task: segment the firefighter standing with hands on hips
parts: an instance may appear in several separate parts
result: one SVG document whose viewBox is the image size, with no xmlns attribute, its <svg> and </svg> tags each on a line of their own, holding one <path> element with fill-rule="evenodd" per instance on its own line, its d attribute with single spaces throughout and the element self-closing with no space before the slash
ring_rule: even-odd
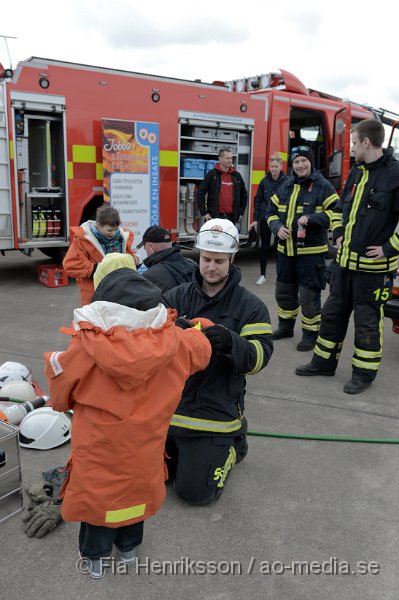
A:
<svg viewBox="0 0 399 600">
<path fill-rule="evenodd" d="M 197 317 L 208 319 L 215 324 L 203 329 L 213 348 L 211 362 L 206 369 L 188 379 L 179 405 L 172 418 L 166 446 L 167 462 L 170 475 L 175 478 L 175 488 L 178 495 L 191 504 L 209 504 L 221 495 L 228 475 L 235 463 L 243 459 L 247 453 L 246 430 L 246 420 L 244 414 L 245 376 L 257 373 L 267 365 L 273 352 L 272 333 L 268 309 L 259 298 L 240 285 L 240 270 L 233 265 L 234 256 L 239 247 L 239 236 L 236 227 L 228 219 L 211 219 L 202 226 L 196 240 L 196 247 L 200 252 L 200 261 L 192 282 L 183 284 L 164 294 L 164 298 L 183 318 L 177 319 L 176 324 L 191 327 L 190 319 Z"/>
<path fill-rule="evenodd" d="M 273 332 L 273 340 L 293 337 L 295 322 L 301 305 L 302 339 L 297 346 L 297 350 L 306 352 L 314 348 L 320 324 L 321 302 L 321 291 L 325 286 L 325 256 L 327 252 L 327 230 L 331 227 L 334 207 L 339 198 L 333 186 L 313 166 L 314 159 L 310 146 L 297 146 L 291 150 L 291 160 L 294 173 L 282 183 L 277 192 L 272 196 L 267 216 L 267 221 L 272 233 L 278 237 L 277 278 L 275 294 L 278 306 L 279 325 L 277 330 Z"/>
<path fill-rule="evenodd" d="M 352 147 L 357 162 L 350 172 L 339 202 L 335 209 L 334 238 L 338 246 L 337 265 L 332 274 L 331 292 L 323 307 L 320 330 L 311 364 L 296 368 L 296 374 L 302 376 L 323 375 L 334 376 L 352 309 L 354 313 L 355 335 L 354 351 L 352 361 L 352 378 L 344 385 L 344 392 L 357 395 L 369 387 L 376 376 L 382 356 L 384 305 L 390 296 L 393 277 L 396 272 L 399 252 L 399 236 L 395 231 L 399 217 L 399 164 L 393 156 L 393 148 L 382 149 L 385 133 L 383 125 L 378 120 L 370 119 L 359 122 L 352 130 Z"/>
</svg>

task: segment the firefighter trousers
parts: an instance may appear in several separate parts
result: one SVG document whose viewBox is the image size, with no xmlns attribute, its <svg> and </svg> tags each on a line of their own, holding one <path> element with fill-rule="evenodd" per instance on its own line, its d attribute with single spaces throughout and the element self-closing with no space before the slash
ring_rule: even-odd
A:
<svg viewBox="0 0 399 600">
<path fill-rule="evenodd" d="M 247 443 L 245 434 L 235 437 L 225 435 L 184 437 L 175 436 L 168 434 L 165 449 L 169 478 L 174 481 L 175 491 L 185 501 L 193 505 L 206 505 L 218 499 L 222 493 L 227 479 L 235 463 L 243 459 L 247 452 Z"/>
<path fill-rule="evenodd" d="M 352 364 L 353 376 L 368 381 L 373 381 L 377 374 L 382 355 L 384 323 L 384 305 L 390 297 L 393 279 L 393 275 L 385 273 L 368 273 L 348 270 L 339 267 L 334 270 L 330 287 L 330 294 L 323 307 L 320 330 L 311 364 L 321 369 L 335 371 L 343 344 L 352 310 L 354 314 L 355 337 Z"/>
<path fill-rule="evenodd" d="M 292 331 L 301 306 L 301 319 L 303 339 L 316 340 L 320 324 L 321 302 L 321 290 L 325 288 L 325 261 L 324 254 L 318 254 L 288 257 L 278 252 L 277 261 L 277 278 L 275 295 L 278 306 L 279 329 L 285 331 Z"/>
</svg>

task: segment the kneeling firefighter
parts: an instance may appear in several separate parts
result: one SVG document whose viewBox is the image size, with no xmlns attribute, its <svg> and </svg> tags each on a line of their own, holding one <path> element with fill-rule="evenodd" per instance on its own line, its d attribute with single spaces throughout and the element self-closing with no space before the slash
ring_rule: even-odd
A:
<svg viewBox="0 0 399 600">
<path fill-rule="evenodd" d="M 239 250 L 239 234 L 233 223 L 226 219 L 216 219 L 208 220 L 200 229 L 195 246 L 200 252 L 199 266 L 194 273 L 192 282 L 183 284 L 165 293 L 164 298 L 182 317 L 208 319 L 215 324 L 202 330 L 213 348 L 211 362 L 206 369 L 189 378 L 184 388 L 180 403 L 172 418 L 166 446 L 167 462 L 170 474 L 175 480 L 175 489 L 180 497 L 192 504 L 207 504 L 219 497 L 223 490 L 228 475 L 234 464 L 245 457 L 247 451 L 246 434 L 246 420 L 244 415 L 245 376 L 257 373 L 267 365 L 273 352 L 272 334 L 268 309 L 259 298 L 240 285 L 241 275 L 239 269 L 233 265 L 234 254 Z"/>
</svg>

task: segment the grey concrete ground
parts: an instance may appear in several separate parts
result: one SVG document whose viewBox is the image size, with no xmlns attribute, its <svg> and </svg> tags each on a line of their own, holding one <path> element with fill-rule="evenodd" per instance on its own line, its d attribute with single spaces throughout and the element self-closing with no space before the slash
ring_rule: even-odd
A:
<svg viewBox="0 0 399 600">
<path fill-rule="evenodd" d="M 9 599 L 108 598 L 151 600 L 158 598 L 224 600 L 235 598 L 285 600 L 369 600 L 398 598 L 398 496 L 399 490 L 398 445 L 306 441 L 250 437 L 248 458 L 234 468 L 222 498 L 211 507 L 191 508 L 178 500 L 170 487 L 163 510 L 145 524 L 145 539 L 140 551 L 140 572 L 118 573 L 116 564 L 102 580 L 96 581 L 76 570 L 78 524 L 64 523 L 44 539 L 30 539 L 23 533 L 20 514 L 0 526 L 0 597 Z M 308 362 L 310 355 L 296 352 L 299 330 L 294 339 L 277 341 L 270 365 L 261 373 L 248 379 L 246 410 L 251 430 L 364 438 L 399 438 L 398 383 L 399 337 L 391 332 L 390 321 L 386 321 L 384 356 L 381 371 L 375 384 L 360 396 L 351 397 L 341 391 L 349 376 L 353 328 L 344 346 L 339 370 L 335 378 L 298 378 L 293 372 L 296 365 Z M 30 259 L 16 252 L 0 259 L 0 361 L 17 360 L 30 365 L 38 381 L 44 386 L 42 351 L 64 349 L 68 338 L 57 331 L 59 326 L 69 324 L 79 296 L 73 282 L 67 288 L 49 289 L 37 284 L 36 265 L 49 261 L 38 252 Z M 276 306 L 274 298 L 275 263 L 271 262 L 266 285 L 259 287 L 254 284 L 258 274 L 256 252 L 242 251 L 238 262 L 242 270 L 244 284 L 266 302 L 276 326 Z M 40 481 L 42 470 L 65 463 L 69 445 L 48 452 L 21 449 L 24 486 Z M 379 563 L 380 574 L 359 574 L 358 561 Z M 293 561 L 313 561 L 313 574 L 298 574 L 299 567 L 289 570 Z M 194 573 L 190 561 L 211 561 L 205 573 Z M 197 571 L 206 570 L 201 563 L 196 563 Z M 175 562 L 173 575 L 171 566 L 161 561 Z"/>
</svg>

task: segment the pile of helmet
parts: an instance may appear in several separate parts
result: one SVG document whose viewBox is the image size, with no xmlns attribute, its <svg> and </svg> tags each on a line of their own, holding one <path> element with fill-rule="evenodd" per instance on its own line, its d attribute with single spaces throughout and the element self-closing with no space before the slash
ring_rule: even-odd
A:
<svg viewBox="0 0 399 600">
<path fill-rule="evenodd" d="M 34 449 L 45 450 L 57 447 L 68 441 L 71 436 L 71 420 L 66 414 L 55 411 L 49 405 L 27 412 L 19 424 L 19 442 L 22 447 Z M 29 403 L 38 397 L 32 382 L 32 373 L 28 367 L 18 362 L 7 361 L 0 366 L 0 402 L 3 398 L 6 402 Z M 7 406 L 5 401 L 1 407 Z"/>
</svg>

